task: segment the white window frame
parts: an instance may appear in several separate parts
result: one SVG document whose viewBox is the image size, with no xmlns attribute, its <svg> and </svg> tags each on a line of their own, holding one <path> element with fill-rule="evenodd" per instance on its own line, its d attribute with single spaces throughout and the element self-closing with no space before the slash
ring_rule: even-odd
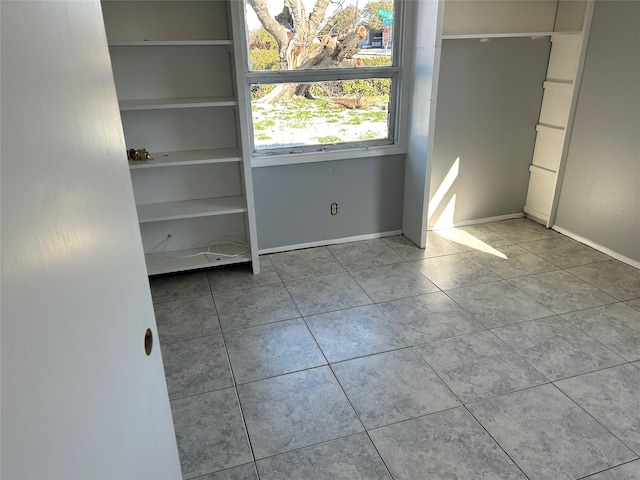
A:
<svg viewBox="0 0 640 480">
<path fill-rule="evenodd" d="M 405 8 L 403 0 L 394 0 L 394 32 L 402 32 L 398 35 L 394 33 L 392 48 L 392 65 L 381 67 L 318 69 L 279 71 L 249 71 L 248 48 L 248 34 L 246 26 L 245 11 L 246 5 L 244 0 L 232 1 L 232 8 L 239 8 L 239 20 L 234 27 L 241 30 L 236 38 L 242 39 L 236 47 L 240 49 L 240 55 L 236 55 L 236 61 L 242 63 L 236 65 L 236 71 L 243 74 L 240 84 L 244 87 L 245 108 L 240 108 L 241 123 L 245 123 L 247 135 L 245 145 L 251 153 L 251 163 L 253 167 L 258 167 L 345 159 L 404 154 L 405 150 L 401 143 L 399 123 L 402 86 L 401 76 L 404 39 L 403 30 Z M 391 78 L 391 89 L 389 95 L 389 130 L 390 138 L 366 141 L 302 146 L 275 149 L 255 150 L 251 98 L 251 86 L 257 84 L 298 83 L 313 83 L 325 81 L 364 79 L 370 78 Z"/>
</svg>

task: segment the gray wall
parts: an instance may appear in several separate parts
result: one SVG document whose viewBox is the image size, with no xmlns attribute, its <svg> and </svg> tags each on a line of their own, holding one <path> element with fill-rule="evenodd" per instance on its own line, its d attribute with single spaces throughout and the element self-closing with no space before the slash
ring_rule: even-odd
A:
<svg viewBox="0 0 640 480">
<path fill-rule="evenodd" d="M 259 249 L 269 249 L 376 233 L 402 230 L 402 220 L 404 167 L 404 155 L 365 158 L 281 166 L 253 168 L 253 176 Z M 330 205 L 333 201 L 338 203 L 338 215 L 330 215 Z"/>
<path fill-rule="evenodd" d="M 533 40 L 528 38 L 493 39 L 485 43 L 475 40 L 445 40 L 442 47 L 436 116 L 434 153 L 431 171 L 430 201 L 434 197 L 441 183 L 458 157 L 460 158 L 458 176 L 427 223 L 432 227 L 455 194 L 455 213 L 452 221 L 458 224 L 473 220 L 522 212 L 525 203 L 529 176 L 528 168 L 531 163 L 535 138 L 535 128 L 539 115 L 550 47 L 549 38 Z"/>
<path fill-rule="evenodd" d="M 566 167 L 555 224 L 563 228 L 636 261 L 640 261 L 640 2 L 597 1 L 595 6 L 584 69 Z"/>
</svg>

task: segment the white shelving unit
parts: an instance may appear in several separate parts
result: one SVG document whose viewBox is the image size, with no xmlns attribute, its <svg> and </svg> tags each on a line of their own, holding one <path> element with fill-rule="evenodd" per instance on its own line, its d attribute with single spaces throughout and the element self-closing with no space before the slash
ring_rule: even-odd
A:
<svg viewBox="0 0 640 480">
<path fill-rule="evenodd" d="M 536 140 L 530 172 L 529 186 L 524 211 L 531 218 L 548 227 L 552 227 L 554 202 L 559 184 L 561 168 L 568 144 L 567 131 L 570 126 L 573 107 L 577 93 L 576 84 L 579 79 L 583 38 L 582 31 L 567 35 L 551 35 L 552 45 L 546 79 L 543 85 L 544 91 L 539 121 L 536 130 Z"/>
<path fill-rule="evenodd" d="M 144 148 L 151 153 L 151 161 L 129 161 L 148 273 L 152 275 L 251 261 L 254 273 L 259 272 L 251 171 L 247 153 L 243 147 L 247 142 L 245 129 L 240 120 L 238 110 L 246 101 L 236 79 L 233 28 L 236 13 L 228 1 L 212 0 L 185 1 L 181 0 L 102 0 L 102 7 L 127 148 Z M 246 248 L 237 245 L 238 240 L 246 244 Z M 230 239 L 234 244 L 223 243 Z"/>
<path fill-rule="evenodd" d="M 529 37 L 533 40 L 542 37 L 550 38 L 551 46 L 545 81 L 540 87 L 542 91 L 542 102 L 537 124 L 530 124 L 536 131 L 534 151 L 530 152 L 529 181 L 524 212 L 530 218 L 551 227 L 553 223 L 569 141 L 582 68 L 593 8 L 593 0 L 445 0 L 443 5 L 441 45 L 464 41 L 459 48 L 472 48 L 471 39 L 489 43 L 494 39 L 515 39 Z M 492 159 L 491 152 L 485 153 L 483 143 L 478 141 L 478 148 L 472 151 L 477 159 Z M 497 190 L 503 187 L 492 177 L 487 183 L 487 189 Z M 435 125 L 431 125 L 430 138 L 435 132 Z"/>
</svg>

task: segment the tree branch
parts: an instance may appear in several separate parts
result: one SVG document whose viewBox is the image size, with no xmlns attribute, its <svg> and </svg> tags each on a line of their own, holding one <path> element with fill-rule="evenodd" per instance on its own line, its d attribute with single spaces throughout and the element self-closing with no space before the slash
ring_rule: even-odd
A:
<svg viewBox="0 0 640 480">
<path fill-rule="evenodd" d="M 266 0 L 247 0 L 247 2 L 253 9 L 262 25 L 268 32 L 272 34 L 278 43 L 280 51 L 287 46 L 289 40 L 286 29 L 275 21 L 270 15 L 267 7 Z"/>
<path fill-rule="evenodd" d="M 317 0 L 315 4 L 309 17 L 309 29 L 314 32 L 317 32 L 320 24 L 324 19 L 325 14 L 329 4 L 330 0 Z"/>
</svg>

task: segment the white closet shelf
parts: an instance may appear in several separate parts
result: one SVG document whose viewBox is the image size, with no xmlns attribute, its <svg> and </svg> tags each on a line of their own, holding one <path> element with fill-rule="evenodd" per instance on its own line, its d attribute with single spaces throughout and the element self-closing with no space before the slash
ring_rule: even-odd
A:
<svg viewBox="0 0 640 480">
<path fill-rule="evenodd" d="M 564 128 L 555 126 L 551 126 L 542 124 L 537 124 L 536 127 L 536 131 L 538 132 L 542 132 L 551 134 L 559 136 L 563 136 L 564 134 Z"/>
<path fill-rule="evenodd" d="M 235 148 L 216 149 L 193 150 L 169 152 L 157 152 L 149 153 L 154 160 L 144 161 L 129 161 L 129 165 L 130 169 L 139 169 L 159 167 L 166 167 L 218 163 L 229 163 L 242 161 L 241 149 Z"/>
<path fill-rule="evenodd" d="M 109 41 L 107 45 L 115 47 L 140 46 L 224 46 L 233 44 L 232 40 L 143 40 L 139 41 Z"/>
<path fill-rule="evenodd" d="M 547 168 L 535 165 L 530 165 L 529 168 L 529 172 L 533 172 L 549 177 L 554 177 L 555 179 L 556 173 L 556 172 Z"/>
<path fill-rule="evenodd" d="M 545 81 L 543 84 L 543 88 L 545 89 L 569 92 L 569 93 L 573 92 L 573 82 Z"/>
<path fill-rule="evenodd" d="M 563 32 L 516 32 L 494 33 L 480 33 L 458 34 L 442 34 L 442 40 L 469 39 L 499 38 L 535 37 L 558 36 L 582 34 L 579 32 L 569 31 Z"/>
<path fill-rule="evenodd" d="M 230 255 L 237 255 L 232 257 L 221 256 L 214 253 L 203 255 L 195 255 L 199 253 L 207 252 L 208 246 L 176 251 L 172 251 L 165 253 L 149 254 L 145 255 L 147 269 L 148 275 L 155 275 L 180 271 L 233 264 L 251 262 L 251 255 L 248 253 L 242 253 L 246 250 L 242 247 L 231 245 L 224 245 L 219 247 L 220 251 Z"/>
<path fill-rule="evenodd" d="M 244 196 L 231 196 L 227 197 L 220 197 L 199 199 L 137 205 L 138 220 L 141 223 L 201 217 L 242 213 L 247 212 L 246 200 Z"/>
<path fill-rule="evenodd" d="M 134 110 L 145 110 L 162 109 L 183 108 L 206 107 L 219 107 L 236 106 L 238 103 L 236 99 L 232 97 L 198 97 L 194 98 L 153 99 L 137 100 L 122 100 L 119 102 L 121 111 Z"/>
</svg>

